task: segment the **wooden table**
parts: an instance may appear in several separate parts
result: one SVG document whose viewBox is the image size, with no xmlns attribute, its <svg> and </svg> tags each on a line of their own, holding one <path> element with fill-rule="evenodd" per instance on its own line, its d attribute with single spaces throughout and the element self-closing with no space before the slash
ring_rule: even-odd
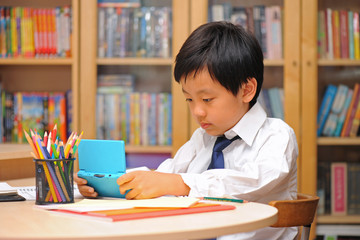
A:
<svg viewBox="0 0 360 240">
<path fill-rule="evenodd" d="M 126 239 L 134 240 L 139 239 L 154 239 L 158 240 L 165 239 L 195 239 L 208 238 L 241 232 L 246 232 L 269 226 L 277 221 L 277 209 L 266 204 L 250 203 L 235 204 L 236 209 L 234 210 L 164 217 L 135 220 L 116 222 L 106 222 L 62 215 L 55 214 L 41 209 L 34 208 L 35 201 L 25 201 L 23 202 L 4 202 L 0 203 L 0 239 Z M 7 181 L 10 186 L 26 186 L 34 184 L 34 178 L 22 180 L 15 180 Z"/>
</svg>

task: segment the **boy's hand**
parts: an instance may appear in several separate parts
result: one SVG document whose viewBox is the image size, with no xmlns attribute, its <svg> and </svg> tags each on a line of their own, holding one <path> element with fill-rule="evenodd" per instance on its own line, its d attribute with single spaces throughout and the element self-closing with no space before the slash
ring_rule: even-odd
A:
<svg viewBox="0 0 360 240">
<path fill-rule="evenodd" d="M 135 171 L 123 175 L 117 179 L 117 183 L 119 184 L 120 188 L 120 193 L 124 195 L 127 190 L 131 190 L 126 194 L 126 199 L 143 199 L 159 197 L 165 195 L 170 195 L 183 196 L 188 195 L 190 189 L 183 181 L 180 175 L 176 174 L 164 173 L 152 171 Z"/>
<path fill-rule="evenodd" d="M 79 191 L 84 197 L 87 197 L 94 198 L 98 196 L 98 193 L 93 190 L 95 189 L 89 186 L 85 184 L 87 184 L 87 180 L 82 178 L 79 178 L 77 175 L 77 173 L 74 173 L 74 181 L 77 183 Z"/>
</svg>

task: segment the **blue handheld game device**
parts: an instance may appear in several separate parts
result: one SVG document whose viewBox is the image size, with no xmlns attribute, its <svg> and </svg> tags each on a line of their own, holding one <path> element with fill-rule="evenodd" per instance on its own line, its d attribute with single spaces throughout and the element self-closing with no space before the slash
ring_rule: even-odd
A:
<svg viewBox="0 0 360 240">
<path fill-rule="evenodd" d="M 120 193 L 119 186 L 116 181 L 121 175 L 125 174 L 126 170 L 125 150 L 124 141 L 118 140 L 97 140 L 83 139 L 79 145 L 78 153 L 79 163 L 79 168 L 78 177 L 86 179 L 89 186 L 93 187 L 99 196 L 123 198 L 126 196 Z"/>
</svg>

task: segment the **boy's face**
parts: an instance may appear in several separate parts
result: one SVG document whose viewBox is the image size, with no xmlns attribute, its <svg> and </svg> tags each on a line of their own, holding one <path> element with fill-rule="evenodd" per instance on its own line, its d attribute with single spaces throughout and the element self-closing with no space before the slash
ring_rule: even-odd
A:
<svg viewBox="0 0 360 240">
<path fill-rule="evenodd" d="M 248 96 L 246 84 L 241 88 L 236 96 L 235 96 L 220 84 L 219 82 L 212 79 L 207 70 L 202 71 L 197 73 L 194 78 L 192 73 L 188 75 L 185 82 L 183 77 L 180 82 L 183 92 L 188 103 L 193 117 L 199 124 L 209 135 L 218 136 L 223 134 L 235 125 L 249 109 L 249 103 L 252 98 Z M 255 90 L 256 88 L 256 82 L 255 84 Z"/>
</svg>

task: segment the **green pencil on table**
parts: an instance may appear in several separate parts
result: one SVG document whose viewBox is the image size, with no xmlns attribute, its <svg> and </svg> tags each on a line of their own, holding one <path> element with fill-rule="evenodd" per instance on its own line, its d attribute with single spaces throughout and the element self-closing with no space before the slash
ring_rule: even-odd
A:
<svg viewBox="0 0 360 240">
<path fill-rule="evenodd" d="M 248 201 L 240 199 L 225 198 L 213 197 L 203 197 L 200 199 L 205 200 L 219 201 L 230 202 L 243 203 L 247 203 Z"/>
</svg>

